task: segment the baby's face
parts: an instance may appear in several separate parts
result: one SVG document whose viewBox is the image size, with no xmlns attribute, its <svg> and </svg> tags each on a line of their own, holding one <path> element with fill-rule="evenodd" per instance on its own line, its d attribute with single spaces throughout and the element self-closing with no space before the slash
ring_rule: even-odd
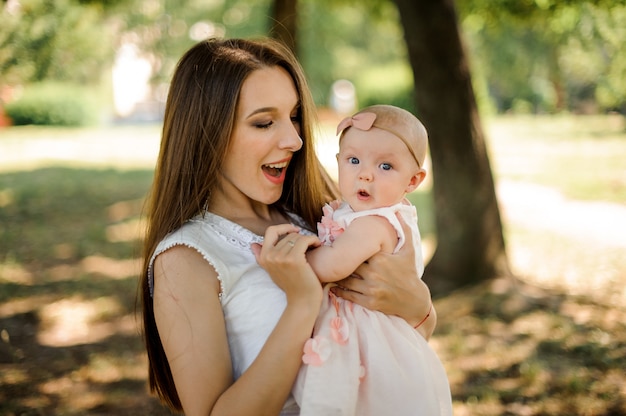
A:
<svg viewBox="0 0 626 416">
<path fill-rule="evenodd" d="M 416 162 L 401 139 L 389 132 L 374 127 L 366 131 L 351 128 L 346 131 L 341 141 L 338 157 L 338 179 L 340 191 L 344 200 L 349 203 L 355 211 L 378 208 L 395 204 L 401 201 L 407 193 L 415 189 L 423 179 L 424 171 L 418 167 Z"/>
</svg>

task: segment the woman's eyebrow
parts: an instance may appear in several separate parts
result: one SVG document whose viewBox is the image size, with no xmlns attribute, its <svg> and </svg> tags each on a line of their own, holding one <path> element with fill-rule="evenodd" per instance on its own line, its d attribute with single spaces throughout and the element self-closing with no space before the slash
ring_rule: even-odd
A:
<svg viewBox="0 0 626 416">
<path fill-rule="evenodd" d="M 274 107 L 263 107 L 254 110 L 249 114 L 245 117 L 248 118 L 249 118 L 257 114 L 264 113 L 272 112 L 276 112 L 278 110 Z"/>
</svg>

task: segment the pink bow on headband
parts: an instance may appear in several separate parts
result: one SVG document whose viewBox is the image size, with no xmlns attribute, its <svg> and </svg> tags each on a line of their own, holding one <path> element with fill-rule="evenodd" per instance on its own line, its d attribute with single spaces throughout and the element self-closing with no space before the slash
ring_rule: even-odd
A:
<svg viewBox="0 0 626 416">
<path fill-rule="evenodd" d="M 353 126 L 361 130 L 366 131 L 370 129 L 373 125 L 376 118 L 376 113 L 364 112 L 355 115 L 351 117 L 347 117 L 342 120 L 338 125 L 336 134 L 338 134 L 347 128 Z"/>
</svg>

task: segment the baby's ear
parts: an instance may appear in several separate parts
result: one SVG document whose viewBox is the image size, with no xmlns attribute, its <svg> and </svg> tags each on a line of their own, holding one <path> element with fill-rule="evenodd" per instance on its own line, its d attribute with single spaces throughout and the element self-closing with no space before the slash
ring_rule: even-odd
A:
<svg viewBox="0 0 626 416">
<path fill-rule="evenodd" d="M 410 181 L 408 185 L 405 190 L 405 193 L 409 193 L 413 191 L 422 183 L 426 176 L 426 172 L 424 169 L 420 169 L 419 171 L 412 176 Z"/>
</svg>

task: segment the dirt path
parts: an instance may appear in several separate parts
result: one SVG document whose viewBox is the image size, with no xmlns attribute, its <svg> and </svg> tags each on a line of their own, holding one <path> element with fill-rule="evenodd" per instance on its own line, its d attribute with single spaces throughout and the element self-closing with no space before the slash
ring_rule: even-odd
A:
<svg viewBox="0 0 626 416">
<path fill-rule="evenodd" d="M 497 190 L 503 221 L 506 227 L 510 228 L 509 254 L 513 270 L 527 279 L 543 286 L 557 288 L 576 295 L 584 295 L 616 305 L 626 306 L 626 205 L 593 201 L 580 201 L 568 199 L 554 189 L 525 182 L 500 181 Z"/>
<path fill-rule="evenodd" d="M 548 231 L 577 240 L 581 243 L 626 249 L 626 205 L 621 205 L 604 202 L 577 201 L 568 199 L 554 189 L 530 183 L 507 181 L 500 181 L 498 188 L 498 197 L 501 202 L 504 216 L 508 221 L 512 221 L 519 225 Z"/>
</svg>

